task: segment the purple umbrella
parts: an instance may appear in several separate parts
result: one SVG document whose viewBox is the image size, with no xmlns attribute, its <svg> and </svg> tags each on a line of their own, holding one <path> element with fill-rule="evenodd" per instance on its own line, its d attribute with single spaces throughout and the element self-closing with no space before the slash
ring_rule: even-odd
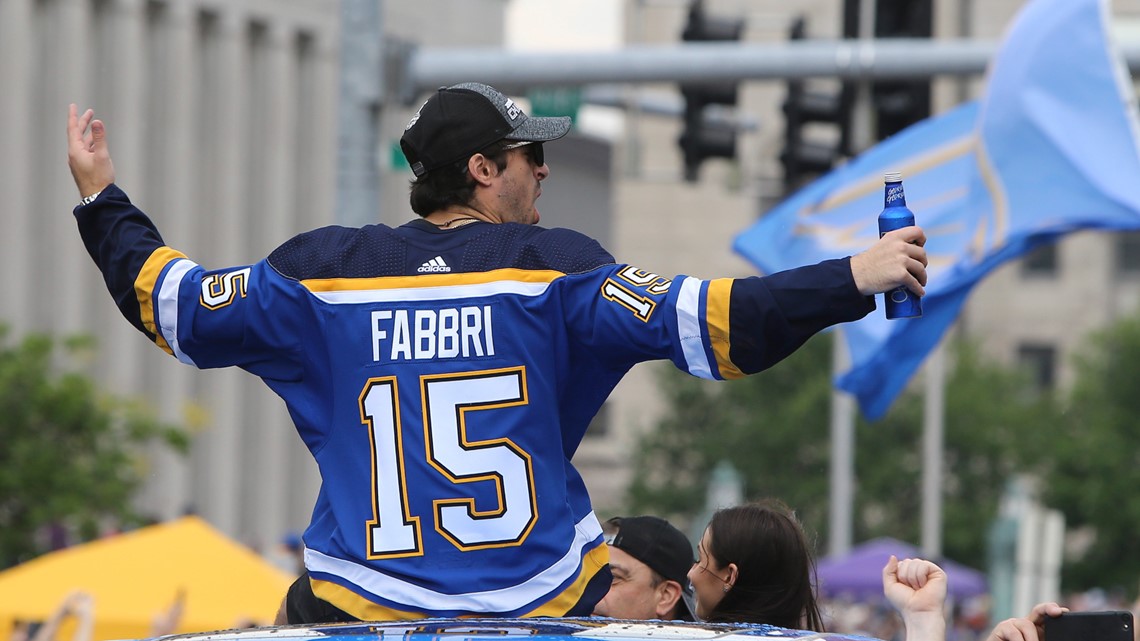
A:
<svg viewBox="0 0 1140 641">
<path fill-rule="evenodd" d="M 828 597 L 847 595 L 860 600 L 882 597 L 882 570 L 892 554 L 900 559 L 924 557 L 919 549 L 907 543 L 884 536 L 853 547 L 844 557 L 826 557 L 817 564 L 820 595 Z M 987 593 L 988 589 L 984 573 L 947 559 L 935 560 L 947 574 L 949 595 L 959 599 Z"/>
</svg>

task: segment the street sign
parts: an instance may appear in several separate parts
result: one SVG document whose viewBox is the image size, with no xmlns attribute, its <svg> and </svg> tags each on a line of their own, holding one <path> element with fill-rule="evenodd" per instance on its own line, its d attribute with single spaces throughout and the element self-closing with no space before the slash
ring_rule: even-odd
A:
<svg viewBox="0 0 1140 641">
<path fill-rule="evenodd" d="M 531 103 L 531 115 L 546 117 L 559 116 L 569 116 L 572 122 L 576 123 L 579 109 L 582 101 L 581 89 L 577 87 L 542 87 L 531 89 L 527 95 Z"/>
</svg>

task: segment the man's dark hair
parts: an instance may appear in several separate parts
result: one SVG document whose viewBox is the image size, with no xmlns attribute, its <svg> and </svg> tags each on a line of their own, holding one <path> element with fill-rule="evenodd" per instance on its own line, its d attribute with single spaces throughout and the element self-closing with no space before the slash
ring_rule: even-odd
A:
<svg viewBox="0 0 1140 641">
<path fill-rule="evenodd" d="M 428 172 L 410 182 L 410 204 L 413 211 L 422 217 L 453 205 L 469 206 L 474 194 L 475 182 L 466 170 L 469 157 L 457 162 Z M 503 149 L 504 143 L 500 141 L 479 152 L 495 164 L 500 172 L 504 170 L 507 164 L 507 150 Z"/>
</svg>

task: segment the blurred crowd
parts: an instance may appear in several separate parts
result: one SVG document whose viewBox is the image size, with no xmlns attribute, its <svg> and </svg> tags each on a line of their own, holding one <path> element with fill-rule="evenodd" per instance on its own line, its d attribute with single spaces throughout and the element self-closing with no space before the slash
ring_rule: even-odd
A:
<svg viewBox="0 0 1140 641">
<path fill-rule="evenodd" d="M 825 599 L 820 602 L 827 630 L 838 633 L 864 635 L 888 641 L 900 641 L 904 638 L 902 623 L 896 610 L 884 600 L 860 601 L 845 599 Z M 987 594 L 948 604 L 946 641 L 984 641 L 996 623 L 991 612 L 991 601 Z M 1140 617 L 1140 600 L 1131 603 L 1122 591 L 1095 588 L 1084 592 L 1075 592 L 1064 595 L 1061 601 L 1071 611 L 1131 611 L 1135 617 Z"/>
<path fill-rule="evenodd" d="M 930 641 L 1014 641 L 998 635 L 1002 624 L 996 622 L 988 594 L 956 600 L 947 594 L 945 574 L 934 564 L 920 560 L 890 561 L 883 571 L 883 592 L 863 598 L 823 598 L 816 595 L 811 547 L 793 510 L 776 499 L 718 510 L 695 546 L 680 530 L 657 516 L 616 517 L 603 524 L 614 584 L 592 614 L 622 619 L 650 619 L 764 623 L 786 627 L 864 636 L 890 641 L 914 641 L 920 637 L 906 618 L 917 611 L 913 597 L 925 591 L 923 616 L 946 627 Z M 87 591 L 77 590 L 67 595 L 53 612 L 43 620 L 17 620 L 10 629 L 12 641 L 92 641 L 97 600 Z M 1140 601 L 1130 603 L 1123 591 L 1093 590 L 1065 595 L 1061 601 L 1071 611 L 1140 611 Z M 179 589 L 168 606 L 152 615 L 148 638 L 179 632 L 186 604 L 186 589 Z M 278 543 L 277 552 L 292 570 L 303 569 L 304 544 L 299 534 L 291 533 Z M 921 564 L 907 576 L 893 569 L 895 564 Z M 232 628 L 253 627 L 267 622 L 243 620 L 233 622 Z M 932 594 L 925 576 L 938 576 L 941 587 Z M 890 593 L 893 584 L 906 598 Z M 1032 613 L 1018 621 L 1033 621 Z"/>
</svg>

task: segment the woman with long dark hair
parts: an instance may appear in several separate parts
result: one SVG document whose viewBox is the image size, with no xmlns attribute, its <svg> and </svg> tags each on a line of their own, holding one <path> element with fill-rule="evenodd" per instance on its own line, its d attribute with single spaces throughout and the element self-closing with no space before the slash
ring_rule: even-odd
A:
<svg viewBox="0 0 1140 641">
<path fill-rule="evenodd" d="M 814 561 L 802 526 L 790 508 L 778 500 L 769 500 L 719 510 L 712 517 L 698 546 L 698 561 L 687 575 L 695 588 L 697 616 L 709 622 L 751 622 L 821 632 L 825 631 L 816 598 Z"/>
</svg>

